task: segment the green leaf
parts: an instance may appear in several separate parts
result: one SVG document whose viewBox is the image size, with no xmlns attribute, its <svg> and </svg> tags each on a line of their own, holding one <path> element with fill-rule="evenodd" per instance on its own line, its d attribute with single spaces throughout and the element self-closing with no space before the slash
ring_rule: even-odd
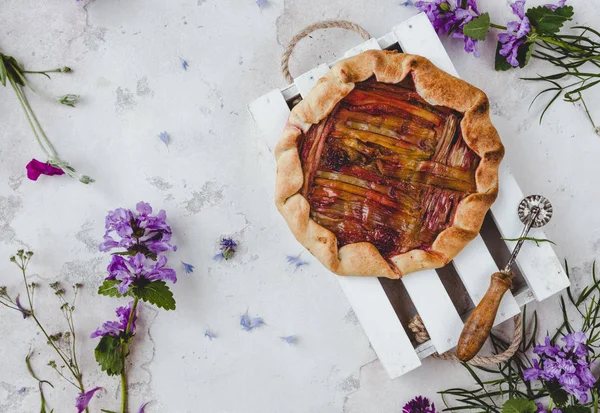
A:
<svg viewBox="0 0 600 413">
<path fill-rule="evenodd" d="M 502 407 L 502 413 L 534 413 L 538 410 L 535 402 L 527 399 L 519 398 L 512 398 L 514 399 L 507 400 Z"/>
<path fill-rule="evenodd" d="M 102 412 L 107 413 L 116 413 L 116 412 L 104 409 L 101 409 Z"/>
<path fill-rule="evenodd" d="M 133 290 L 133 294 L 140 299 L 151 304 L 153 304 L 160 308 L 164 308 L 166 310 L 175 310 L 176 306 L 176 303 L 172 293 L 164 281 L 153 281 L 149 283 L 140 285 L 134 285 Z"/>
<path fill-rule="evenodd" d="M 562 412 L 565 413 L 591 413 L 591 408 L 586 406 L 580 405 L 572 405 L 562 408 Z"/>
<path fill-rule="evenodd" d="M 122 344 L 120 338 L 107 335 L 102 337 L 94 352 L 96 360 L 101 367 L 102 371 L 106 371 L 109 376 L 118 375 L 122 373 L 124 363 L 122 351 Z"/>
<path fill-rule="evenodd" d="M 121 283 L 120 282 L 119 280 L 105 280 L 99 288 L 98 290 L 98 294 L 111 297 L 123 297 L 124 295 L 118 292 L 117 285 Z"/>
<path fill-rule="evenodd" d="M 547 242 L 555 245 L 557 244 L 548 239 L 544 239 L 531 237 L 521 237 L 517 238 L 502 238 L 502 240 L 509 241 L 522 241 L 520 240 L 527 241 L 531 241 L 535 242 L 536 246 L 539 247 L 540 243 Z"/>
<path fill-rule="evenodd" d="M 532 55 L 534 48 L 535 44 L 536 43 L 533 42 L 529 43 L 522 44 L 518 51 L 518 56 L 517 56 L 519 63 L 519 67 L 522 68 L 528 64 Z"/>
<path fill-rule="evenodd" d="M 472 38 L 476 40 L 485 40 L 487 34 L 489 30 L 491 23 L 489 13 L 484 13 L 467 23 L 463 28 L 463 33 L 467 36 Z"/>
<path fill-rule="evenodd" d="M 568 393 L 557 383 L 545 382 L 546 387 L 552 399 L 556 404 L 558 406 L 562 409 L 562 407 L 566 405 L 568 401 Z"/>
<path fill-rule="evenodd" d="M 566 6 L 558 8 L 554 10 L 544 6 L 539 6 L 537 7 L 529 8 L 526 13 L 527 16 L 531 24 L 539 34 L 546 35 L 550 35 L 558 33 L 565 22 L 572 19 L 573 13 L 573 6 Z"/>
</svg>

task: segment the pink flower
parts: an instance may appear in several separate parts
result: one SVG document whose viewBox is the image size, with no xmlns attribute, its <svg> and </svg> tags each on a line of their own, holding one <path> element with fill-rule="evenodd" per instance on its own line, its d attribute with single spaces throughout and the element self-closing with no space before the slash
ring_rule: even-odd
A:
<svg viewBox="0 0 600 413">
<path fill-rule="evenodd" d="M 57 175 L 63 175 L 64 171 L 61 169 L 53 166 L 49 163 L 44 163 L 39 161 L 33 158 L 26 166 L 27 173 L 27 177 L 33 181 L 37 181 L 40 175 L 46 175 L 50 176 Z"/>
</svg>

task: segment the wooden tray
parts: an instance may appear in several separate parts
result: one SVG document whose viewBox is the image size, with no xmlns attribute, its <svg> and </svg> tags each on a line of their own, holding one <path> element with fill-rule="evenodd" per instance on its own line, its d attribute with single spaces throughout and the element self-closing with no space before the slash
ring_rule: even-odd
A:
<svg viewBox="0 0 600 413">
<path fill-rule="evenodd" d="M 399 282 L 403 283 L 431 338 L 428 342 L 415 346 L 400 321 L 379 279 L 372 277 L 337 277 L 343 290 L 382 364 L 392 379 L 398 377 L 418 367 L 423 359 L 436 352 L 443 353 L 456 346 L 467 314 L 459 314 L 435 270 L 426 270 L 404 276 Z M 570 284 L 561 264 L 549 243 L 541 243 L 539 247 L 531 244 L 524 247 L 517 259 L 517 265 L 526 282 L 512 294 L 508 292 L 503 299 L 494 325 L 502 323 L 520 312 L 520 307 L 534 300 L 541 301 L 565 289 Z M 429 59 L 440 68 L 457 77 L 457 72 L 432 26 L 425 14 L 419 14 L 395 26 L 390 33 L 378 39 L 372 38 L 346 52 L 344 57 L 349 57 L 370 49 L 396 49 L 408 53 L 421 55 Z M 328 71 L 331 65 L 322 64 L 294 79 L 294 83 L 282 89 L 276 89 L 250 103 L 248 109 L 269 149 L 273 150 L 282 132 L 292 107 L 306 95 L 321 76 Z M 448 265 L 454 267 L 473 303 L 477 305 L 483 296 L 489 284 L 491 274 L 499 270 L 480 234 Z M 500 193 L 491 210 L 494 222 L 503 238 L 517 237 L 523 226 L 516 213 L 517 207 L 524 195 L 504 161 L 500 169 Z M 532 236 L 538 238 L 546 238 L 542 231 L 533 229 Z M 515 243 L 506 241 L 506 246 L 511 250 Z"/>
</svg>

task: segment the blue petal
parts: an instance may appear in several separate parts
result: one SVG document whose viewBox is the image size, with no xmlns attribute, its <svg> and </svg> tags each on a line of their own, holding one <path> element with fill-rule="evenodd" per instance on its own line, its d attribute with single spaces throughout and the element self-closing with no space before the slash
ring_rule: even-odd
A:
<svg viewBox="0 0 600 413">
<path fill-rule="evenodd" d="M 186 263 L 182 261 L 181 261 L 183 265 L 185 273 L 188 274 L 193 273 L 194 269 L 194 265 Z"/>
<path fill-rule="evenodd" d="M 184 59 L 180 57 L 181 65 L 183 70 L 186 71 L 187 71 L 187 70 L 189 66 L 188 62 Z"/>
<path fill-rule="evenodd" d="M 212 341 L 214 337 L 215 339 L 216 337 L 216 335 L 208 329 L 206 329 L 204 335 L 204 337 L 206 337 L 210 340 Z"/>
<path fill-rule="evenodd" d="M 259 7 L 263 7 L 262 6 L 267 4 L 267 0 L 256 0 L 256 3 Z"/>
<path fill-rule="evenodd" d="M 308 262 L 301 259 L 300 256 L 302 254 L 300 254 L 296 256 L 288 255 L 286 257 L 287 262 L 291 265 L 295 266 L 296 269 L 305 265 L 306 265 L 310 264 Z"/>
<path fill-rule="evenodd" d="M 151 402 L 145 402 L 147 403 L 143 403 L 140 407 L 138 411 L 138 413 L 144 413 L 145 411 L 145 407 Z"/>
<path fill-rule="evenodd" d="M 265 324 L 263 319 L 260 317 L 256 317 L 252 318 L 248 315 L 248 311 L 245 311 L 247 312 L 243 314 L 240 319 L 240 325 L 244 331 L 251 331 L 256 328 L 260 327 L 260 326 Z"/>
<path fill-rule="evenodd" d="M 280 337 L 280 339 L 284 341 L 289 345 L 293 345 L 297 343 L 297 338 L 295 335 L 292 335 L 288 336 Z"/>
<path fill-rule="evenodd" d="M 161 140 L 167 147 L 170 141 L 170 137 L 169 134 L 165 131 L 163 133 L 162 131 L 159 135 L 160 140 Z"/>
<path fill-rule="evenodd" d="M 221 261 L 225 258 L 223 254 L 224 253 L 220 253 L 213 256 L 213 260 L 216 261 Z"/>
</svg>

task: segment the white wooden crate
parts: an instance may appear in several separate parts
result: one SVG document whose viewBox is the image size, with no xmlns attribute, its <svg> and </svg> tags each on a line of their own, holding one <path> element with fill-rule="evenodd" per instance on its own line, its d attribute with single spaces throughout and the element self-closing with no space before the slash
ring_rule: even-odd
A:
<svg viewBox="0 0 600 413">
<path fill-rule="evenodd" d="M 420 360 L 436 352 L 445 352 L 456 346 L 463 326 L 463 319 L 456 309 L 435 270 L 426 270 L 404 276 L 401 280 L 431 336 L 431 340 L 415 347 L 399 320 L 379 280 L 373 277 L 337 277 L 341 286 L 382 364 L 392 379 L 398 377 L 419 366 Z M 542 243 L 539 247 L 529 244 L 524 246 L 517 260 L 517 264 L 528 285 L 520 291 L 516 298 L 508 291 L 502 302 L 495 321 L 495 326 L 521 312 L 519 307 L 535 300 L 541 301 L 565 289 L 569 282 L 559 260 L 548 243 Z M 378 39 L 372 38 L 347 51 L 343 57 L 349 57 L 369 49 L 386 49 L 399 45 L 402 51 L 423 56 L 448 73 L 458 76 L 457 72 L 427 17 L 422 13 L 395 26 L 390 33 Z M 288 102 L 306 95 L 317 81 L 335 62 L 329 65 L 323 64 L 295 78 L 294 83 L 281 90 L 276 89 L 250 103 L 248 109 L 269 149 L 273 151 L 290 113 Z M 498 269 L 482 238 L 478 236 L 451 263 L 454 267 L 474 304 L 478 304 L 488 287 L 491 274 Z M 516 215 L 517 207 L 524 195 L 507 166 L 503 163 L 500 170 L 500 193 L 492 209 L 493 218 L 500 233 L 506 238 L 517 237 L 523 226 Z M 546 238 L 541 229 L 533 229 L 530 235 L 539 238 Z M 514 242 L 506 242 L 508 248 L 512 250 Z"/>
</svg>

